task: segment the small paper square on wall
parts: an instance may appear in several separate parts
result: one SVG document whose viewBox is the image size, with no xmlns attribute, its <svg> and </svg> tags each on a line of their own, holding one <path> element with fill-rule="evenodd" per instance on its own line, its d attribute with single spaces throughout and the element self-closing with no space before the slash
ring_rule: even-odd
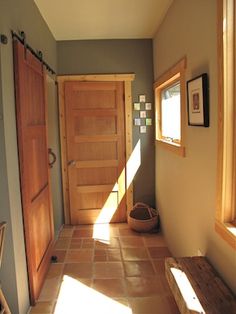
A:
<svg viewBox="0 0 236 314">
<path fill-rule="evenodd" d="M 146 111 L 140 111 L 140 118 L 146 118 Z"/>
<path fill-rule="evenodd" d="M 146 103 L 145 106 L 145 110 L 151 110 L 152 108 L 152 104 L 150 103 Z"/>
<path fill-rule="evenodd" d="M 139 111 L 141 109 L 140 104 L 141 103 L 135 103 L 133 104 L 134 110 Z"/>
<path fill-rule="evenodd" d="M 140 126 L 140 133 L 146 133 L 146 126 Z"/>
<path fill-rule="evenodd" d="M 140 126 L 141 124 L 141 119 L 139 118 L 135 118 L 134 121 L 134 125 L 136 126 Z"/>
<path fill-rule="evenodd" d="M 142 94 L 143 95 L 139 95 L 139 102 L 146 102 L 146 95 Z"/>
</svg>

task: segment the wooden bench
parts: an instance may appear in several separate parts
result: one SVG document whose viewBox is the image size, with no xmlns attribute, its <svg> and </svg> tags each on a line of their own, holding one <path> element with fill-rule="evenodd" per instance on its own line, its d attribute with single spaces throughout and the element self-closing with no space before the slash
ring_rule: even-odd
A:
<svg viewBox="0 0 236 314">
<path fill-rule="evenodd" d="M 236 298 L 227 286 L 223 282 L 215 270 L 209 263 L 205 257 L 200 257 L 169 258 L 165 258 L 165 269 L 166 277 L 180 311 L 183 314 L 203 313 L 220 314 L 236 314 Z M 236 281 L 236 274 L 235 279 Z"/>
</svg>

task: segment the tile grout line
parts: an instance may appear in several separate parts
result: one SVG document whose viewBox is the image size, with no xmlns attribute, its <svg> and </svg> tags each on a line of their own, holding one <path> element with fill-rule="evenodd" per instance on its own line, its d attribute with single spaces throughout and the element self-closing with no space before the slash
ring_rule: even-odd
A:
<svg viewBox="0 0 236 314">
<path fill-rule="evenodd" d="M 153 268 L 155 276 L 156 276 L 157 273 L 156 270 L 153 259 L 150 253 L 149 248 L 147 245 L 145 240 L 143 238 L 144 242 L 144 246 L 146 247 L 146 250 L 148 254 L 149 258 Z"/>
</svg>

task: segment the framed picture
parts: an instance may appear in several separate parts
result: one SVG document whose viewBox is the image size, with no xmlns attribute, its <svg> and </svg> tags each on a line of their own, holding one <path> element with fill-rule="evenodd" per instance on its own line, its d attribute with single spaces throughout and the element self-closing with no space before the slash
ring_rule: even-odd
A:
<svg viewBox="0 0 236 314">
<path fill-rule="evenodd" d="M 207 73 L 205 73 L 187 82 L 187 92 L 188 114 L 188 125 L 195 126 L 200 126 L 209 127 L 209 106 L 208 83 L 208 77 Z"/>
</svg>

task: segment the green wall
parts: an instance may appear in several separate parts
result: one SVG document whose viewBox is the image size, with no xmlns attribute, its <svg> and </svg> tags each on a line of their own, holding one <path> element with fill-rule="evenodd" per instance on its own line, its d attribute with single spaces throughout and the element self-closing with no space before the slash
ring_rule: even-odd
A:
<svg viewBox="0 0 236 314">
<path fill-rule="evenodd" d="M 92 40 L 70 41 L 61 41 L 57 42 L 58 54 L 58 74 L 102 74 L 125 73 L 135 73 L 135 80 L 132 84 L 132 101 L 137 103 L 139 94 L 146 94 L 148 102 L 153 102 L 153 92 L 152 88 L 153 80 L 153 67 L 152 44 L 152 40 L 148 39 L 142 40 Z M 146 134 L 139 134 L 139 127 L 133 127 L 133 148 L 140 139 L 141 141 L 141 165 L 134 179 L 134 200 L 145 202 L 153 206 L 155 205 L 155 191 L 154 162 L 154 126 L 148 128 Z M 154 119 L 154 109 L 149 115 Z M 135 111 L 134 116 L 136 117 L 138 113 Z"/>
<path fill-rule="evenodd" d="M 186 54 L 187 60 L 186 80 L 189 80 L 206 71 L 209 75 L 210 107 L 210 128 L 185 126 L 186 142 L 186 157 L 182 158 L 160 148 L 156 148 L 156 200 L 161 212 L 162 226 L 170 249 L 175 256 L 188 256 L 197 255 L 199 249 L 205 255 L 206 255 L 232 289 L 236 292 L 236 253 L 214 230 L 214 220 L 216 208 L 217 149 L 218 98 L 217 77 L 217 0 L 201 0 L 195 1 L 175 0 L 154 39 L 154 71 L 156 79 Z"/>
<path fill-rule="evenodd" d="M 56 43 L 33 1 L 29 0 L 0 0 L 0 7 L 1 16 L 0 23 L 0 33 L 7 35 L 9 41 L 7 45 L 0 44 L 0 116 L 0 148 L 0 221 L 4 220 L 7 221 L 7 231 L 1 271 L 0 275 L 1 279 L 1 285 L 8 301 L 13 314 L 24 314 L 28 311 L 29 303 L 24 241 L 23 231 L 22 214 L 20 191 L 18 161 L 16 130 L 14 93 L 13 60 L 11 36 L 11 29 L 17 32 L 23 30 L 26 34 L 27 41 L 36 50 L 41 50 L 48 63 L 54 68 L 56 68 Z"/>
</svg>

